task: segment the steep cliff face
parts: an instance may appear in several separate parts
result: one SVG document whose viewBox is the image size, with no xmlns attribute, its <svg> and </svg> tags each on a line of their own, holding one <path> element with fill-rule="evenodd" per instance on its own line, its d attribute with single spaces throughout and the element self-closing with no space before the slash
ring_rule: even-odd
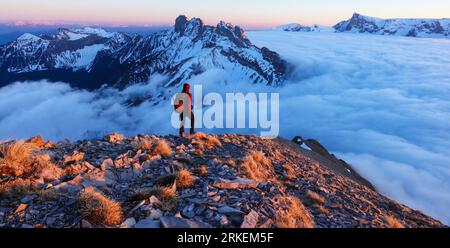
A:
<svg viewBox="0 0 450 248">
<path fill-rule="evenodd" d="M 98 88 L 105 84 L 111 86 L 122 88 L 135 83 L 146 82 L 152 74 L 161 74 L 167 76 L 169 80 L 166 86 L 174 86 L 193 77 L 209 69 L 220 69 L 240 80 L 251 83 L 258 83 L 277 86 L 281 84 L 285 74 L 285 62 L 275 53 L 266 48 L 258 48 L 249 41 L 241 28 L 221 21 L 217 26 L 204 25 L 202 20 L 197 18 L 189 19 L 184 16 L 179 16 L 176 20 L 173 28 L 150 35 L 146 37 L 106 31 L 98 28 L 60 29 L 58 33 L 51 36 L 47 35 L 39 36 L 24 34 L 14 41 L 0 47 L 0 87 L 16 80 L 26 80 L 49 79 L 53 81 L 59 81 L 68 82 L 79 88 L 94 89 Z"/>
<path fill-rule="evenodd" d="M 370 17 L 355 13 L 349 20 L 343 21 L 334 26 L 337 32 L 367 33 L 386 35 L 392 35 L 416 37 L 445 38 L 450 38 L 450 19 L 385 19 Z"/>
<path fill-rule="evenodd" d="M 218 136 L 199 133 L 186 138 L 140 135 L 136 137 L 126 138 L 119 134 L 109 135 L 103 139 L 53 143 L 45 141 L 41 138 L 34 138 L 24 143 L 10 142 L 0 144 L 0 225 L 10 227 L 89 227 L 93 226 L 130 227 L 335 227 L 444 227 L 442 223 L 382 195 L 371 189 L 371 185 L 348 167 L 328 153 L 317 141 L 309 140 L 305 142 L 311 149 L 300 148 L 294 143 L 283 140 L 263 140 L 255 136 L 242 136 L 230 134 Z"/>
</svg>

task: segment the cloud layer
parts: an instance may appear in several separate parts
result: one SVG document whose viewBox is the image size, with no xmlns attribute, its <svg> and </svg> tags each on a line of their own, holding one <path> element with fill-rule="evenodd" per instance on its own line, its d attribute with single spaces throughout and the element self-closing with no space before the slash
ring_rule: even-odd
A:
<svg viewBox="0 0 450 248">
<path fill-rule="evenodd" d="M 254 32 L 249 35 L 252 41 L 261 46 L 266 46 L 278 52 L 293 65 L 293 77 L 289 85 L 281 89 L 282 107 L 282 135 L 290 137 L 296 133 L 309 137 L 317 138 L 338 155 L 354 165 L 358 172 L 371 181 L 380 192 L 440 219 L 449 225 L 450 221 L 450 155 L 448 151 L 450 144 L 450 41 L 446 40 L 420 39 L 366 35 L 263 32 Z"/>
</svg>

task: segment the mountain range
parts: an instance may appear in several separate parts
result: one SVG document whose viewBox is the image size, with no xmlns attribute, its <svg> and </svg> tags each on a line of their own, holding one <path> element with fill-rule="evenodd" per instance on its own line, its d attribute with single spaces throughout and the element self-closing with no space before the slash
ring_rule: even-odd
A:
<svg viewBox="0 0 450 248">
<path fill-rule="evenodd" d="M 403 36 L 416 37 L 445 38 L 450 38 L 450 18 L 436 19 L 385 19 L 370 17 L 355 13 L 350 19 L 339 23 L 334 26 L 336 32 L 368 33 L 374 34 Z"/>
<path fill-rule="evenodd" d="M 260 48 L 253 45 L 246 36 L 242 28 L 221 21 L 217 26 L 205 25 L 201 19 L 197 18 L 189 19 L 185 16 L 178 16 L 173 27 L 147 36 L 136 35 L 118 32 L 108 32 L 102 29 L 89 27 L 69 29 L 61 28 L 56 34 L 38 36 L 27 33 L 23 34 L 14 41 L 0 47 L 0 87 L 15 81 L 34 80 L 46 79 L 52 81 L 62 81 L 70 83 L 74 87 L 86 89 L 97 89 L 104 85 L 112 86 L 120 89 L 132 84 L 148 81 L 151 75 L 160 74 L 168 77 L 167 87 L 174 86 L 187 81 L 194 76 L 210 69 L 224 70 L 243 81 L 268 85 L 280 85 L 285 75 L 286 64 L 278 54 L 264 47 Z"/>
<path fill-rule="evenodd" d="M 333 32 L 334 30 L 333 28 L 325 26 L 314 24 L 316 25 L 308 26 L 296 23 L 292 23 L 290 24 L 282 25 L 278 27 L 277 26 L 277 30 L 285 31 L 290 32 Z"/>
<path fill-rule="evenodd" d="M 440 19 L 415 19 L 411 18 L 407 19 L 403 19 L 399 18 L 395 19 L 384 19 L 367 16 L 356 13 L 354 13 L 350 19 L 340 22 L 332 27 L 326 27 L 317 25 L 307 26 L 295 23 L 279 26 L 278 30 L 293 32 L 337 32 L 360 33 L 366 33 L 382 35 L 390 35 L 414 37 L 429 38 L 450 38 L 450 19 L 446 18 Z"/>
</svg>

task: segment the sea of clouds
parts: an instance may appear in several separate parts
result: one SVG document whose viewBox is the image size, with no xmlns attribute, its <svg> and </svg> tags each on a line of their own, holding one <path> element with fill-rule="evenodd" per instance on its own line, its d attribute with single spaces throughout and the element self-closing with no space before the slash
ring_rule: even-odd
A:
<svg viewBox="0 0 450 248">
<path fill-rule="evenodd" d="M 236 82 L 223 70 L 208 71 L 191 80 L 191 84 L 202 83 L 204 92 L 280 92 L 280 135 L 289 139 L 296 135 L 317 139 L 337 155 L 354 165 L 355 169 L 374 184 L 380 192 L 450 224 L 450 154 L 448 150 L 450 146 L 450 40 L 422 39 L 368 35 L 323 33 L 294 33 L 275 31 L 248 32 L 249 37 L 257 46 L 265 46 L 276 51 L 289 62 L 289 77 L 283 87 L 275 88 Z M 138 106 L 130 107 L 128 99 L 146 96 L 170 95 L 175 92 L 166 92 L 162 86 L 166 79 L 156 75 L 150 79 L 148 83 L 132 86 L 123 91 L 109 89 L 93 92 L 73 89 L 65 83 L 33 82 L 19 82 L 0 89 L 0 139 L 26 138 L 36 135 L 42 135 L 48 139 L 59 140 L 67 138 L 71 140 L 102 136 L 107 133 L 117 131 L 130 135 L 140 133 L 177 134 L 170 122 L 172 108 L 168 100 L 159 103 L 145 102 Z M 232 130 L 241 133 L 252 133 L 256 130 Z M 210 132 L 222 133 L 231 130 L 203 130 Z M 200 107 L 197 102 L 197 112 Z"/>
</svg>

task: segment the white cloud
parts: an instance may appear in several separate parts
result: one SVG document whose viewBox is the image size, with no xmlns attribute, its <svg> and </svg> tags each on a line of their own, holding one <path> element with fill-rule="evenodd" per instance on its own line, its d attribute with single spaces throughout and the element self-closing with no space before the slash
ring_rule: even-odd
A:
<svg viewBox="0 0 450 248">
<path fill-rule="evenodd" d="M 250 39 L 260 46 L 266 46 L 278 52 L 291 63 L 295 65 L 290 84 L 281 90 L 282 107 L 281 126 L 283 136 L 288 137 L 298 134 L 318 139 L 334 152 L 354 165 L 357 171 L 370 180 L 381 192 L 410 206 L 421 210 L 449 224 L 450 216 L 448 209 L 450 202 L 450 128 L 450 40 L 421 39 L 367 35 L 263 32 L 254 32 L 249 34 Z"/>
</svg>

